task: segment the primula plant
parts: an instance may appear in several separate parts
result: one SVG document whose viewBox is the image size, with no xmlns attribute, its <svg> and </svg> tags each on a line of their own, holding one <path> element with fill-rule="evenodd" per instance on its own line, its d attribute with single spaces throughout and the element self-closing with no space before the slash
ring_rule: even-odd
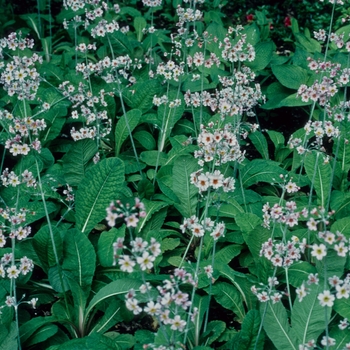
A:
<svg viewBox="0 0 350 350">
<path fill-rule="evenodd" d="M 306 1 L 283 14 L 274 6 L 251 1 L 233 15 L 235 5 L 228 1 L 180 0 L 105 1 L 96 0 L 40 0 L 20 9 L 6 5 L 1 8 L 0 71 L 0 143 L 1 147 L 0 194 L 0 342 L 3 349 L 100 349 L 204 350 L 208 349 L 265 350 L 350 349 L 350 186 L 348 174 L 350 169 L 349 117 L 350 51 L 349 1 L 332 0 L 310 4 Z M 304 9 L 300 16 L 293 9 Z"/>
</svg>

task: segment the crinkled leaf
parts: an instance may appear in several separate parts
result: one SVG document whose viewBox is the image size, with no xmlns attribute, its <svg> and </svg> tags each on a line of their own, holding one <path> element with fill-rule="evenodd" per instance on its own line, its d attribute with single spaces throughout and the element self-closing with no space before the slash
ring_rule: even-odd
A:
<svg viewBox="0 0 350 350">
<path fill-rule="evenodd" d="M 173 168 L 173 180 L 174 178 L 172 189 L 176 196 L 180 200 L 180 204 L 176 203 L 174 204 L 176 208 L 180 212 L 183 217 L 188 218 L 195 214 L 197 202 L 198 189 L 194 185 L 190 183 L 190 175 L 198 169 L 198 165 L 195 159 L 191 156 L 181 156 L 175 160 Z"/>
<path fill-rule="evenodd" d="M 78 186 L 85 175 L 87 170 L 87 164 L 97 152 L 97 147 L 95 141 L 91 139 L 84 139 L 78 141 L 74 143 L 70 149 L 64 156 L 62 159 L 63 163 L 63 170 L 65 179 L 69 185 L 74 186 Z"/>
<path fill-rule="evenodd" d="M 123 143 L 138 124 L 140 120 L 141 116 L 141 111 L 138 109 L 134 109 L 130 111 L 129 111 L 119 119 L 115 129 L 115 155 L 119 155 L 121 147 Z"/>
<path fill-rule="evenodd" d="M 123 189 L 124 181 L 124 164 L 119 158 L 108 158 L 101 161 L 89 169 L 80 185 L 76 194 L 76 224 L 78 229 L 85 233 L 89 233 L 93 227 L 103 219 L 106 215 L 106 208 L 110 205 L 111 201 L 116 199 L 118 197 L 118 193 Z"/>
<path fill-rule="evenodd" d="M 85 234 L 76 229 L 71 229 L 65 234 L 64 243 L 62 268 L 79 284 L 81 288 L 86 289 L 90 288 L 95 271 L 96 259 L 95 251 L 92 244 Z"/>
<path fill-rule="evenodd" d="M 288 318 L 286 310 L 281 302 L 273 304 L 270 300 L 269 302 L 260 304 L 260 309 L 261 317 L 263 317 L 263 325 L 266 332 L 268 336 L 278 350 L 298 350 L 299 346 L 298 334 L 291 328 L 288 322 Z"/>
<path fill-rule="evenodd" d="M 323 286 L 315 284 L 308 286 L 308 295 L 304 297 L 301 302 L 296 298 L 292 309 L 291 318 L 291 324 L 295 332 L 298 336 L 299 344 L 304 344 L 308 341 L 312 339 L 317 339 L 324 330 L 325 326 L 324 322 L 325 318 L 325 312 L 330 310 L 328 308 L 326 309 L 320 305 L 319 301 L 317 298 L 319 293 L 323 292 Z M 328 318 L 329 320 L 330 313 L 328 313 Z"/>
</svg>

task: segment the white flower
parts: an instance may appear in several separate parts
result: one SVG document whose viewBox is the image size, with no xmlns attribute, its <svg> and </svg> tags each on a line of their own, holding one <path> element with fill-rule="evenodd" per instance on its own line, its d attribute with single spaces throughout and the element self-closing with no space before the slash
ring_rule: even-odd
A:
<svg viewBox="0 0 350 350">
<path fill-rule="evenodd" d="M 153 262 L 155 259 L 155 257 L 151 255 L 147 252 L 143 252 L 142 257 L 137 257 L 137 262 L 140 266 L 141 270 L 144 271 L 153 267 Z"/>
<path fill-rule="evenodd" d="M 129 298 L 131 299 L 127 299 L 126 304 L 127 309 L 131 311 L 136 315 L 142 312 L 142 308 L 138 305 L 138 301 L 134 298 Z"/>
<path fill-rule="evenodd" d="M 314 244 L 312 247 L 313 249 L 311 253 L 312 256 L 316 257 L 317 260 L 321 260 L 327 255 L 326 246 L 323 244 L 319 244 L 321 245 Z"/>
<path fill-rule="evenodd" d="M 324 336 L 321 341 L 321 345 L 325 346 L 329 345 L 327 346 L 332 346 L 336 344 L 336 342 L 334 338 L 329 338 L 331 337 Z"/>
<path fill-rule="evenodd" d="M 7 269 L 7 274 L 10 279 L 15 278 L 17 278 L 19 276 L 20 270 L 19 271 L 15 265 L 13 265 Z"/>
<path fill-rule="evenodd" d="M 176 330 L 183 331 L 183 330 L 186 325 L 186 321 L 182 320 L 180 316 L 178 315 L 177 315 L 170 321 L 171 325 L 171 329 L 174 330 Z"/>
<path fill-rule="evenodd" d="M 319 294 L 318 296 L 318 300 L 320 301 L 321 306 L 325 306 L 332 307 L 334 303 L 335 298 L 334 295 L 331 294 L 329 290 L 325 290 L 324 292 Z"/>
<path fill-rule="evenodd" d="M 133 267 L 135 266 L 135 262 L 133 260 L 132 261 L 128 255 L 125 255 L 120 258 L 119 257 L 118 264 L 120 265 L 121 271 L 131 273 L 133 272 Z"/>
<path fill-rule="evenodd" d="M 349 294 L 350 288 L 346 285 L 342 285 L 342 287 L 340 284 L 336 285 L 336 292 L 337 290 L 336 298 L 339 299 L 343 298 L 347 299 L 349 298 Z"/>
<path fill-rule="evenodd" d="M 302 287 L 296 289 L 296 293 L 298 297 L 299 302 L 301 302 L 303 298 L 307 295 L 306 289 L 304 283 L 300 286 Z"/>
<path fill-rule="evenodd" d="M 154 303 L 153 301 L 149 301 L 151 302 L 148 302 L 146 307 L 144 308 L 144 312 L 148 313 L 150 315 L 155 315 L 159 314 L 159 313 L 161 309 L 161 305 L 157 302 L 158 303 Z"/>
</svg>

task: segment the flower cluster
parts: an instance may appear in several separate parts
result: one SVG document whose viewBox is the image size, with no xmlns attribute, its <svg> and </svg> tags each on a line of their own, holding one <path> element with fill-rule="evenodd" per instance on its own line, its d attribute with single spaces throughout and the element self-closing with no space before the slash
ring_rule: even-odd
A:
<svg viewBox="0 0 350 350">
<path fill-rule="evenodd" d="M 71 135 L 74 141 L 87 138 L 95 139 L 104 137 L 110 133 L 111 129 L 111 119 L 108 117 L 106 108 L 107 104 L 105 100 L 105 91 L 101 89 L 98 96 L 92 94 L 87 85 L 83 83 L 80 83 L 77 90 L 77 93 L 73 94 L 76 88 L 67 81 L 64 81 L 59 87 L 65 97 L 66 96 L 73 104 L 73 110 L 71 114 L 71 119 L 77 119 L 84 122 L 87 125 L 77 130 L 73 126 L 71 129 Z"/>
<path fill-rule="evenodd" d="M 277 203 L 270 207 L 269 203 L 264 204 L 262 209 L 263 213 L 263 219 L 264 221 L 262 225 L 267 228 L 270 228 L 271 221 L 284 224 L 290 227 L 292 227 L 298 224 L 298 220 L 300 216 L 300 212 L 295 210 L 297 210 L 296 202 L 292 201 L 287 201 L 284 207 Z M 295 183 L 290 181 L 286 184 L 288 193 L 297 192 L 298 188 Z"/>
<path fill-rule="evenodd" d="M 174 62 L 173 60 L 169 60 L 166 64 L 162 62 L 157 66 L 156 71 L 156 75 L 160 77 L 166 81 L 173 80 L 177 82 L 179 81 L 179 79 L 184 73 L 183 65 L 179 65 Z"/>
<path fill-rule="evenodd" d="M 22 38 L 22 36 L 21 32 L 17 33 L 13 32 L 9 34 L 7 38 L 4 38 L 0 39 L 0 58 L 3 58 L 3 51 L 6 47 L 7 48 L 12 51 L 19 50 L 23 51 L 23 50 L 27 48 L 32 49 L 34 46 L 34 40 L 32 39 L 26 38 Z"/>
<path fill-rule="evenodd" d="M 209 123 L 208 126 L 201 125 L 201 132 L 198 136 L 197 143 L 200 149 L 194 152 L 194 156 L 199 159 L 197 163 L 201 166 L 203 166 L 205 162 L 209 162 L 213 161 L 216 166 L 232 161 L 242 162 L 244 158 L 244 152 L 241 151 L 239 142 L 238 142 L 235 131 L 231 124 L 227 124 L 222 128 L 215 127 L 215 123 Z"/>
<path fill-rule="evenodd" d="M 179 226 L 183 234 L 188 230 L 189 230 L 193 236 L 198 237 L 203 237 L 206 232 L 209 233 L 212 238 L 216 241 L 221 237 L 224 237 L 225 230 L 225 226 L 224 222 L 217 223 L 209 218 L 204 219 L 200 223 L 198 217 L 193 216 L 190 218 L 185 218 L 183 224 Z"/>
<path fill-rule="evenodd" d="M 149 300 L 142 308 L 134 290 L 130 290 L 126 295 L 126 307 L 136 315 L 143 312 L 156 318 L 160 326 L 164 330 L 163 334 L 167 337 L 169 332 L 176 331 L 183 332 L 187 325 L 188 311 L 191 306 L 190 295 L 181 291 L 180 286 L 184 284 L 196 285 L 190 273 L 188 273 L 183 269 L 176 268 L 173 275 L 170 275 L 169 279 L 163 281 L 163 285 L 157 287 L 157 296 L 155 301 Z M 154 289 L 148 282 L 140 287 L 140 293 L 151 295 L 151 292 L 154 292 Z M 152 344 L 147 344 L 147 347 L 155 349 L 174 349 L 171 347 L 156 347 Z M 198 311 L 195 307 L 191 315 L 191 321 L 194 322 L 198 312 Z"/>
<path fill-rule="evenodd" d="M 338 127 L 334 125 L 331 121 L 315 121 L 313 122 L 309 121 L 304 127 L 306 137 L 312 140 L 314 140 L 309 146 L 313 148 L 324 150 L 323 146 L 325 137 L 334 138 L 340 138 L 340 131 Z M 291 136 L 288 142 L 289 148 L 297 150 L 298 154 L 304 154 L 307 150 L 306 145 L 306 141 L 296 137 Z M 339 117 L 339 114 L 336 115 Z"/>
<path fill-rule="evenodd" d="M 254 284 L 251 288 L 251 292 L 257 297 L 260 302 L 267 302 L 271 300 L 273 304 L 277 303 L 282 299 L 283 295 L 281 292 L 276 291 L 275 287 L 279 284 L 279 283 L 276 277 L 269 277 L 268 280 L 268 284 L 269 285 L 265 286 L 261 283 L 260 282 L 260 287 L 256 287 Z"/>
<path fill-rule="evenodd" d="M 18 264 L 13 264 L 12 253 L 7 253 L 1 258 L 0 263 L 0 276 L 3 278 L 7 277 L 11 279 L 15 279 L 19 277 L 20 274 L 25 275 L 26 275 L 33 270 L 34 266 L 33 261 L 25 256 L 25 257 L 21 258 Z"/>
<path fill-rule="evenodd" d="M 306 244 L 306 239 L 303 239 L 301 243 L 298 238 L 294 236 L 291 240 L 285 243 L 274 240 L 270 238 L 267 242 L 263 243 L 262 248 L 260 251 L 260 256 L 264 256 L 266 258 L 271 262 L 273 266 L 278 267 L 288 268 L 295 262 L 299 261 L 301 257 L 301 254 L 305 252 Z"/>
<path fill-rule="evenodd" d="M 124 204 L 119 200 L 111 203 L 107 209 L 107 215 L 106 219 L 109 226 L 115 226 L 116 220 L 119 218 L 124 219 L 125 223 L 126 223 L 127 227 L 136 227 L 139 221 L 139 218 L 142 218 L 146 216 L 145 207 L 143 203 L 138 199 L 140 198 L 135 198 L 135 203 L 132 207 L 129 203 Z"/>
<path fill-rule="evenodd" d="M 6 187 L 10 186 L 15 187 L 21 184 L 26 184 L 27 187 L 36 187 L 36 181 L 32 173 L 26 169 L 22 174 L 18 176 L 14 171 L 10 172 L 8 168 L 6 168 L 0 177 L 1 182 L 2 180 L 2 185 Z"/>
<path fill-rule="evenodd" d="M 6 221 L 10 224 L 7 225 L 4 223 L 1 224 L 0 235 L 0 247 L 4 247 L 6 243 L 5 231 L 9 231 L 8 237 L 12 239 L 22 240 L 28 237 L 31 233 L 31 226 L 23 226 L 26 220 L 27 210 L 23 208 L 18 211 L 14 208 L 0 208 L 0 216 Z"/>
<path fill-rule="evenodd" d="M 245 29 L 240 25 L 235 28 L 230 27 L 228 34 L 236 33 L 236 37 L 233 39 L 228 36 L 224 39 L 223 43 L 220 42 L 219 47 L 223 47 L 222 58 L 230 62 L 243 62 L 247 61 L 252 62 L 255 58 L 255 50 L 253 46 L 249 43 L 247 43 L 247 35 L 241 32 Z"/>
<path fill-rule="evenodd" d="M 131 273 L 134 271 L 134 267 L 137 266 L 139 267 L 141 271 L 144 271 L 152 269 L 154 264 L 155 259 L 161 254 L 160 243 L 157 242 L 155 238 L 151 238 L 150 243 L 146 241 L 139 237 L 138 237 L 130 242 L 131 250 L 131 255 L 120 255 L 122 250 L 127 248 L 123 245 L 124 239 L 120 238 L 113 244 L 114 254 L 114 265 L 116 265 L 116 259 L 118 259 L 118 263 L 120 267 L 121 271 Z"/>
<path fill-rule="evenodd" d="M 327 61 L 317 60 L 317 61 L 311 58 L 308 58 L 309 63 L 308 67 L 316 73 L 320 73 L 323 77 L 319 80 L 317 80 L 309 87 L 303 83 L 298 90 L 297 97 L 301 97 L 303 102 L 307 102 L 310 100 L 317 102 L 322 106 L 327 106 L 331 97 L 333 97 L 338 91 L 339 87 L 345 86 L 349 81 L 349 72 L 350 72 L 348 68 L 342 69 L 340 64 Z"/>
<path fill-rule="evenodd" d="M 235 179 L 232 177 L 224 177 L 220 170 L 216 170 L 212 173 L 208 172 L 204 172 L 203 169 L 200 169 L 190 175 L 190 183 L 196 186 L 199 190 L 200 194 L 210 189 L 217 190 L 221 188 L 224 192 L 233 192 L 235 189 Z"/>
<path fill-rule="evenodd" d="M 350 274 L 347 274 L 345 278 L 341 279 L 337 276 L 329 277 L 328 280 L 329 289 L 324 290 L 323 292 L 319 293 L 317 297 L 321 306 L 326 307 L 326 306 L 331 307 L 333 306 L 336 299 L 348 299 L 350 295 Z M 296 293 L 298 297 L 300 303 L 306 295 L 307 296 L 310 292 L 309 288 L 306 287 L 304 282 L 301 287 L 297 288 Z M 310 274 L 307 283 L 308 285 L 315 284 L 319 284 L 319 279 L 317 275 Z M 344 325 L 344 323 L 342 326 L 345 330 Z"/>
<path fill-rule="evenodd" d="M 35 119 L 32 117 L 27 117 L 22 119 L 12 116 L 14 115 L 5 110 L 1 111 L 0 109 L 0 121 L 6 128 L 8 132 L 9 136 L 5 143 L 5 147 L 13 156 L 24 155 L 28 155 L 31 149 L 38 151 L 40 154 L 41 148 L 41 141 L 37 138 L 34 139 L 32 136 L 37 136 L 41 130 L 42 131 L 46 129 L 46 124 L 44 119 Z"/>
<path fill-rule="evenodd" d="M 9 96 L 17 95 L 18 100 L 34 100 L 38 89 L 40 84 L 40 77 L 35 67 L 35 62 L 42 63 L 42 57 L 34 53 L 31 57 L 25 57 L 14 56 L 12 61 L 6 64 L 5 70 L 1 74 L 0 79 L 0 83 L 3 84 L 4 89 L 6 90 Z M 4 64 L 0 64 L 0 69 L 4 68 Z"/>
</svg>

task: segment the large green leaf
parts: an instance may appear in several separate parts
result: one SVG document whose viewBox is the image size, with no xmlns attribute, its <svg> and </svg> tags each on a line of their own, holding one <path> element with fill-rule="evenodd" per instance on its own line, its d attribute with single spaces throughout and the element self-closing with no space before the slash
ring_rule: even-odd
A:
<svg viewBox="0 0 350 350">
<path fill-rule="evenodd" d="M 8 327 L 4 324 L 0 324 L 0 350 L 4 350 L 17 349 L 18 347 L 18 342 L 17 338 L 18 334 L 16 326 L 16 323 L 13 321 Z"/>
<path fill-rule="evenodd" d="M 279 174 L 283 174 L 283 175 L 287 173 L 285 169 L 281 168 L 278 163 L 270 160 L 255 159 L 241 167 L 240 167 L 243 186 L 245 188 L 250 186 L 259 182 L 264 182 L 271 183 L 275 182 L 278 178 Z"/>
<path fill-rule="evenodd" d="M 87 164 L 97 152 L 97 147 L 95 141 L 91 139 L 84 139 L 78 141 L 74 143 L 69 151 L 65 155 L 62 159 L 63 163 L 63 167 L 64 177 L 68 184 L 72 186 L 78 186 L 85 175 L 87 170 Z"/>
<path fill-rule="evenodd" d="M 243 321 L 240 332 L 234 335 L 232 339 L 226 343 L 225 349 L 229 349 L 236 350 L 261 350 L 264 348 L 264 344 L 265 336 L 264 332 L 260 332 L 259 339 L 258 336 L 261 320 L 260 315 L 258 310 L 253 309 L 253 310 L 248 311 Z"/>
<path fill-rule="evenodd" d="M 125 225 L 121 226 L 123 227 L 117 228 L 113 228 L 109 231 L 102 232 L 99 238 L 97 248 L 97 255 L 101 266 L 106 267 L 111 267 L 113 263 L 113 243 L 116 242 L 117 238 L 125 236 Z"/>
<path fill-rule="evenodd" d="M 270 300 L 269 302 L 260 304 L 260 308 L 261 316 L 263 320 L 264 329 L 271 340 L 278 350 L 298 350 L 299 346 L 298 335 L 290 326 L 288 322 L 288 318 L 286 310 L 281 302 L 273 304 Z"/>
<path fill-rule="evenodd" d="M 191 156 L 181 156 L 175 160 L 173 168 L 173 180 L 174 178 L 172 189 L 175 194 L 180 201 L 180 204 L 176 203 L 174 204 L 176 208 L 180 212 L 183 217 L 188 218 L 195 214 L 196 207 L 197 201 L 198 189 L 192 184 L 190 184 L 190 175 L 198 169 L 198 165 L 195 159 Z"/>
<path fill-rule="evenodd" d="M 217 302 L 225 308 L 233 311 L 236 316 L 239 322 L 242 322 L 245 316 L 245 311 L 244 309 L 242 295 L 234 285 L 223 282 L 216 282 L 212 287 L 212 294 Z"/>
<path fill-rule="evenodd" d="M 132 108 L 138 109 L 144 111 L 144 112 L 150 109 L 153 105 L 153 97 L 161 92 L 161 84 L 156 80 L 147 80 L 147 81 L 134 84 L 131 91 L 127 89 L 123 92 L 123 96 L 125 100 L 126 104 L 127 104 Z"/>
<path fill-rule="evenodd" d="M 168 205 L 166 202 L 150 201 L 144 198 L 142 201 L 143 202 L 145 206 L 146 216 L 142 218 L 141 219 L 137 227 L 138 232 L 141 232 L 144 228 L 147 221 L 156 213 L 161 209 L 167 206 Z"/>
<path fill-rule="evenodd" d="M 255 49 L 256 55 L 255 60 L 252 62 L 245 62 L 246 65 L 255 71 L 263 70 L 270 62 L 272 57 L 273 51 L 274 51 L 276 47 L 273 41 L 267 41 L 265 42 L 260 42 L 255 45 Z"/>
<path fill-rule="evenodd" d="M 249 134 L 249 138 L 257 150 L 264 159 L 269 159 L 268 146 L 266 139 L 266 138 L 260 131 L 256 131 L 254 132 Z"/>
<path fill-rule="evenodd" d="M 134 109 L 130 111 L 129 111 L 119 119 L 115 129 L 115 155 L 119 155 L 121 147 L 123 143 L 134 129 L 138 124 L 141 118 L 141 111 L 138 109 Z"/>
<path fill-rule="evenodd" d="M 62 269 L 84 289 L 89 290 L 90 289 L 95 270 L 96 260 L 96 255 L 93 246 L 87 237 L 87 236 L 77 229 L 71 229 L 65 234 L 64 243 Z"/>
<path fill-rule="evenodd" d="M 143 282 L 132 279 L 120 279 L 110 283 L 104 287 L 100 289 L 90 302 L 86 310 L 86 315 L 88 315 L 98 303 L 111 297 L 120 296 L 125 294 L 131 289 L 137 290 Z"/>
<path fill-rule="evenodd" d="M 304 161 L 305 170 L 309 179 L 312 183 L 317 195 L 317 201 L 320 206 L 324 208 L 326 207 L 327 202 L 331 186 L 331 175 L 332 171 L 331 166 L 328 162 L 326 164 L 324 161 L 324 157 L 321 153 L 317 152 L 313 152 L 306 154 Z"/>
<path fill-rule="evenodd" d="M 292 309 L 291 318 L 291 323 L 293 330 L 297 335 L 299 340 L 299 344 L 304 344 L 312 339 L 317 339 L 320 334 L 324 331 L 325 327 L 324 321 L 325 317 L 325 308 L 321 306 L 317 298 L 319 293 L 323 291 L 323 287 L 315 284 L 308 286 L 309 293 L 301 302 L 296 298 Z"/>
<path fill-rule="evenodd" d="M 54 249 L 50 233 L 50 229 L 48 225 L 44 225 L 34 236 L 33 241 L 33 245 L 42 265 L 41 266 L 47 271 L 51 267 L 55 266 L 57 262 L 55 256 Z M 63 253 L 63 244 L 61 236 L 59 230 L 55 227 L 51 227 L 56 251 L 57 253 L 57 257 L 60 258 Z"/>
<path fill-rule="evenodd" d="M 271 67 L 273 73 L 279 82 L 284 86 L 288 88 L 297 90 L 302 84 L 306 84 L 308 80 L 308 74 L 307 70 L 302 68 L 298 66 L 290 65 L 276 65 Z"/>
<path fill-rule="evenodd" d="M 100 310 L 104 313 L 98 321 L 94 323 L 90 333 L 97 332 L 103 334 L 114 325 L 119 322 L 123 321 L 121 310 L 123 305 L 125 304 L 123 300 L 112 299 L 105 302 L 105 307 Z"/>
<path fill-rule="evenodd" d="M 110 204 L 112 200 L 118 199 L 118 194 L 122 190 L 124 183 L 124 164 L 119 158 L 107 158 L 90 168 L 82 182 L 80 184 L 76 196 L 76 224 L 78 229 L 85 233 L 89 233 L 93 227 L 103 219 L 106 215 L 106 209 Z"/>
</svg>

